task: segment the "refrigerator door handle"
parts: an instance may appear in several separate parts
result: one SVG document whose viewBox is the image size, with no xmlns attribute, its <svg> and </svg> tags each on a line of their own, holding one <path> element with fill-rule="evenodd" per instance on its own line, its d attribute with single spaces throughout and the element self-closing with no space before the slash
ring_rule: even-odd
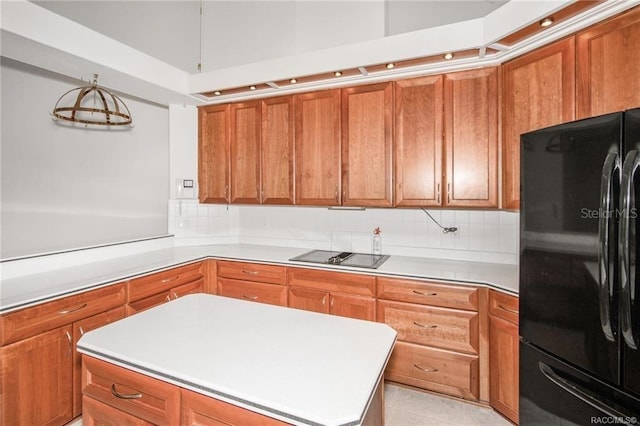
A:
<svg viewBox="0 0 640 426">
<path fill-rule="evenodd" d="M 595 408 L 606 415 L 617 418 L 629 418 L 629 413 L 623 413 L 612 407 L 604 403 L 601 398 L 597 398 L 595 395 L 591 395 L 591 392 L 580 385 L 558 375 L 553 368 L 539 360 L 538 365 L 539 369 L 545 377 L 557 386 L 566 392 L 579 399 L 585 403 Z"/>
<path fill-rule="evenodd" d="M 630 219 L 636 217 L 634 176 L 636 171 L 640 165 L 640 152 L 636 150 L 631 150 L 627 155 L 623 164 L 620 200 L 620 209 L 621 217 L 619 225 L 620 280 L 620 322 L 621 332 L 625 342 L 629 348 L 637 350 L 639 346 L 632 325 L 632 320 L 631 299 L 632 295 L 631 286 L 635 286 L 636 277 L 635 264 L 635 254 L 632 265 L 630 251 L 631 235 Z"/>
<path fill-rule="evenodd" d="M 611 237 L 610 232 L 611 221 L 615 215 L 612 206 L 612 177 L 618 163 L 618 154 L 615 152 L 609 152 L 604 162 L 601 179 L 599 223 L 598 241 L 599 289 L 599 311 L 601 327 L 604 335 L 607 340 L 614 342 L 615 338 L 611 322 L 611 316 L 610 305 L 613 294 L 613 278 L 610 272 L 610 258 L 609 254 Z"/>
</svg>

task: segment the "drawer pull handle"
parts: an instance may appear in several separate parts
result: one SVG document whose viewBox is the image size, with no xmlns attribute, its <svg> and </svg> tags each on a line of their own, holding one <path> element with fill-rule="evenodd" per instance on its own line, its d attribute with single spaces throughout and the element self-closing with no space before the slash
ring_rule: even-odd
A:
<svg viewBox="0 0 640 426">
<path fill-rule="evenodd" d="M 167 295 L 165 299 L 167 302 L 171 301 L 170 295 Z"/>
<path fill-rule="evenodd" d="M 414 368 L 418 369 L 424 372 L 430 373 L 433 372 L 437 372 L 438 370 L 439 369 L 431 368 L 425 368 L 420 366 L 416 364 L 413 364 Z"/>
<path fill-rule="evenodd" d="M 439 327 L 436 325 L 427 325 L 419 323 L 415 321 L 414 320 L 413 324 L 419 327 L 424 328 L 431 328 L 433 329 Z"/>
<path fill-rule="evenodd" d="M 123 394 L 119 393 L 116 389 L 116 385 L 112 383 L 111 389 L 111 393 L 116 397 L 122 399 L 138 399 L 142 398 L 143 395 L 141 393 L 129 394 Z"/>
<path fill-rule="evenodd" d="M 87 308 L 87 303 L 85 303 L 77 308 L 65 310 L 59 311 L 59 315 L 63 315 L 75 312 L 85 308 L 86 306 Z"/>
<path fill-rule="evenodd" d="M 85 333 L 85 332 L 82 326 L 80 326 L 79 329 L 80 334 L 82 337 Z"/>
<path fill-rule="evenodd" d="M 166 278 L 161 281 L 162 283 L 166 283 L 174 281 L 178 279 L 179 277 L 179 275 L 177 275 L 175 276 L 170 278 Z"/>
<path fill-rule="evenodd" d="M 252 296 L 242 295 L 243 298 L 249 300 L 256 300 L 260 297 L 256 296 Z"/>
<path fill-rule="evenodd" d="M 426 293 L 415 290 L 413 290 L 413 293 L 420 295 L 427 296 L 436 296 L 439 294 L 437 293 Z"/>
<path fill-rule="evenodd" d="M 179 297 L 180 296 L 176 293 L 173 293 L 173 297 L 174 299 L 178 299 Z"/>
<path fill-rule="evenodd" d="M 68 331 L 65 333 L 68 341 L 68 349 L 65 357 L 68 358 L 70 357 L 72 350 L 73 345 L 72 342 L 72 337 L 69 331 Z"/>
<path fill-rule="evenodd" d="M 507 312 L 515 314 L 519 314 L 519 312 L 518 310 L 514 310 L 506 307 L 501 304 L 498 304 L 498 308 Z"/>
<path fill-rule="evenodd" d="M 252 271 L 242 270 L 243 273 L 249 275 L 256 275 L 260 272 L 256 271 Z"/>
</svg>

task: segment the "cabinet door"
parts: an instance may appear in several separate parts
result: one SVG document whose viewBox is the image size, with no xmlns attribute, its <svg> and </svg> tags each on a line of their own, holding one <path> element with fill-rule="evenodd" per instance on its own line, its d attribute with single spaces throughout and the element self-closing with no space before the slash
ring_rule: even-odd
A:
<svg viewBox="0 0 640 426">
<path fill-rule="evenodd" d="M 295 141 L 296 146 L 295 159 L 296 177 L 295 181 L 296 193 L 296 204 L 329 206 L 341 204 L 341 197 L 340 112 L 340 89 L 295 95 Z"/>
<path fill-rule="evenodd" d="M 294 105 L 292 96 L 266 99 L 262 101 L 262 127 L 261 150 L 262 173 L 261 202 L 267 204 L 289 205 L 294 204 Z"/>
<path fill-rule="evenodd" d="M 231 203 L 260 204 L 260 157 L 261 123 L 261 105 L 260 101 L 249 102 L 231 105 L 230 167 L 231 179 Z"/>
<path fill-rule="evenodd" d="M 498 207 L 498 146 L 497 91 L 498 75 L 497 68 L 485 68 L 477 70 L 449 74 L 445 76 L 445 104 L 444 120 L 446 151 L 446 173 L 447 195 L 444 201 L 444 207 Z"/>
<path fill-rule="evenodd" d="M 199 146 L 198 150 L 199 198 L 201 203 L 229 203 L 229 165 L 230 105 L 216 105 L 199 108 Z"/>
<path fill-rule="evenodd" d="M 342 204 L 354 206 L 371 206 L 388 207 L 392 205 L 392 133 L 393 83 L 383 83 L 342 89 Z"/>
<path fill-rule="evenodd" d="M 519 400 L 519 348 L 518 325 L 490 315 L 490 402 L 493 407 L 517 424 L 518 420 Z"/>
<path fill-rule="evenodd" d="M 375 299 L 371 298 L 346 295 L 330 294 L 330 305 L 329 314 L 371 321 L 375 321 Z"/>
<path fill-rule="evenodd" d="M 74 362 L 73 373 L 73 417 L 79 416 L 83 412 L 82 403 L 82 386 L 81 382 L 82 374 L 82 356 L 76 349 L 77 343 L 84 333 L 98 328 L 105 325 L 123 318 L 126 316 L 125 307 L 122 306 L 115 309 L 78 321 L 73 324 L 73 358 Z"/>
<path fill-rule="evenodd" d="M 324 313 L 329 313 L 329 293 L 325 291 L 301 288 L 294 287 L 290 287 L 288 293 L 288 307 L 310 311 Z"/>
<path fill-rule="evenodd" d="M 575 39 L 571 37 L 521 56 L 507 63 L 502 65 L 502 128 L 503 182 L 503 207 L 507 209 L 518 209 L 520 194 L 520 134 L 572 120 L 575 116 Z"/>
<path fill-rule="evenodd" d="M 62 425 L 70 421 L 73 417 L 72 411 L 73 407 L 72 393 L 73 380 L 72 376 L 73 362 L 72 337 L 72 326 L 65 326 L 0 348 L 0 369 L 1 391 L 0 416 L 4 425 Z"/>
<path fill-rule="evenodd" d="M 395 172 L 395 206 L 440 206 L 442 201 L 442 158 L 443 136 L 442 126 L 443 120 L 443 76 L 430 76 L 415 79 L 396 81 L 395 86 L 395 146 L 394 150 Z"/>
<path fill-rule="evenodd" d="M 623 110 L 640 106 L 640 41 L 640 8 L 637 7 L 617 17 L 591 27 L 577 34 L 577 118 L 584 118 Z"/>
</svg>

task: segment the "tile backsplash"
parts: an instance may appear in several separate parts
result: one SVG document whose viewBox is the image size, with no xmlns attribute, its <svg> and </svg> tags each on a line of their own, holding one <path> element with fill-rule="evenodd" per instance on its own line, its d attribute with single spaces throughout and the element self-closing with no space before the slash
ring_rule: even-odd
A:
<svg viewBox="0 0 640 426">
<path fill-rule="evenodd" d="M 373 229 L 379 226 L 382 232 L 382 253 L 387 254 L 457 260 L 480 261 L 513 264 L 518 264 L 518 241 L 519 213 L 500 211 L 452 210 L 433 209 L 428 211 L 443 227 L 456 226 L 459 231 L 445 234 L 421 209 L 393 209 L 335 210 L 318 207 L 213 205 L 199 204 L 194 200 L 169 200 L 169 232 L 175 235 L 177 244 L 198 244 L 239 243 L 364 252 L 370 252 Z"/>
</svg>

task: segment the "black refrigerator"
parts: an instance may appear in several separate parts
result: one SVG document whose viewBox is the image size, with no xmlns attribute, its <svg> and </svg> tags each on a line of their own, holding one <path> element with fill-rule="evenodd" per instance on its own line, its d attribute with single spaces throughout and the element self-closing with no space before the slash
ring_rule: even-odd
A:
<svg viewBox="0 0 640 426">
<path fill-rule="evenodd" d="M 640 108 L 559 125 L 521 135 L 520 282 L 520 425 L 546 425 L 640 424 L 640 271 L 636 268 L 640 254 L 640 192 Z"/>
</svg>

